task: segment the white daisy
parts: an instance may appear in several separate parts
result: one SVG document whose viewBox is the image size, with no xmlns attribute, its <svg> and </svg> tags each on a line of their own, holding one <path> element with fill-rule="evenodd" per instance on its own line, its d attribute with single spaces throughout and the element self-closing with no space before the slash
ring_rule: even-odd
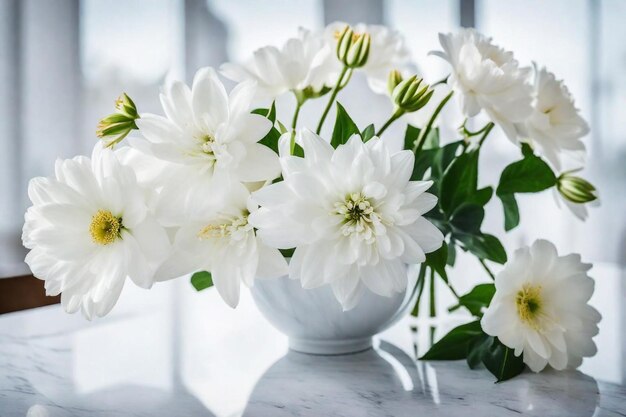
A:
<svg viewBox="0 0 626 417">
<path fill-rule="evenodd" d="M 311 288 L 330 283 L 337 298 L 346 310 L 354 307 L 358 301 L 364 285 L 376 294 L 388 296 L 406 289 L 407 279 L 405 265 L 424 262 L 426 252 L 432 252 L 441 246 L 443 237 L 440 231 L 422 216 L 436 205 L 436 197 L 425 192 L 433 183 L 428 181 L 410 181 L 414 158 L 411 151 L 402 151 L 392 155 L 382 140 L 374 138 L 364 144 L 358 135 L 353 136 L 348 143 L 333 150 L 329 143 L 308 130 L 302 130 L 300 139 L 306 158 L 287 156 L 281 158 L 284 181 L 266 187 L 253 194 L 262 207 L 248 219 L 258 230 L 257 234 L 273 247 L 296 249 L 290 264 L 290 277 L 301 281 L 304 288 Z"/>
<path fill-rule="evenodd" d="M 308 30 L 300 28 L 298 32 L 298 37 L 289 39 L 281 49 L 271 46 L 266 46 L 255 51 L 253 57 L 243 65 L 231 63 L 223 64 L 220 68 L 221 73 L 228 78 L 238 82 L 249 80 L 255 81 L 258 86 L 258 94 L 264 98 L 274 98 L 288 91 L 294 91 L 301 92 L 309 87 L 318 92 L 325 86 L 332 86 L 336 81 L 333 76 L 324 65 L 325 57 L 332 54 L 321 35 L 312 33 Z"/>
<path fill-rule="evenodd" d="M 68 313 L 80 309 L 88 319 L 107 314 L 117 301 L 127 275 L 140 287 L 149 288 L 153 284 L 155 272 L 164 258 L 168 255 L 170 244 L 165 231 L 157 222 L 147 207 L 144 190 L 139 186 L 132 170 L 120 164 L 114 152 L 97 145 L 91 159 L 84 157 L 57 161 L 54 178 L 33 178 L 29 185 L 29 196 L 33 204 L 26 213 L 23 234 L 23 244 L 31 250 L 25 259 L 35 276 L 46 281 L 45 285 L 48 296 L 61 294 L 62 305 Z"/>
<path fill-rule="evenodd" d="M 589 131 L 589 127 L 580 114 L 568 89 L 561 80 L 556 80 L 555 75 L 543 68 L 535 70 L 533 111 L 523 125 L 523 131 L 530 144 L 539 150 L 557 170 L 561 169 L 561 160 L 564 155 L 570 156 L 576 161 L 580 163 L 584 162 L 585 147 L 581 140 Z"/>
<path fill-rule="evenodd" d="M 248 182 L 271 180 L 279 175 L 280 169 L 277 156 L 272 150 L 258 142 L 268 133 L 272 125 L 265 117 L 250 113 L 251 101 L 255 93 L 254 82 L 242 83 L 235 87 L 229 95 L 213 69 L 205 68 L 197 72 L 191 89 L 181 82 L 172 82 L 161 95 L 161 101 L 167 117 L 143 113 L 136 123 L 145 139 L 135 138 L 130 143 L 136 148 L 174 165 L 169 169 L 161 191 L 161 198 L 164 203 L 159 205 L 159 220 L 169 226 L 180 225 L 184 220 L 179 216 L 191 199 L 202 198 L 233 180 Z"/>
<path fill-rule="evenodd" d="M 173 255 L 163 265 L 159 272 L 160 276 L 172 278 L 199 271 L 209 271 L 212 275 L 213 282 L 220 295 L 229 306 L 236 307 L 239 300 L 241 282 L 252 287 L 255 278 L 274 278 L 287 275 L 288 271 L 286 262 L 279 250 L 267 246 L 256 234 L 248 219 L 249 215 L 257 210 L 258 206 L 251 200 L 249 191 L 241 183 L 231 183 L 228 188 L 228 193 L 213 200 L 209 198 L 201 200 L 199 204 L 190 207 L 184 212 L 188 222 L 176 232 Z"/>
<path fill-rule="evenodd" d="M 466 117 L 474 117 L 483 109 L 492 121 L 500 126 L 510 140 L 516 143 L 518 139 L 515 124 L 524 122 L 531 112 L 532 88 L 527 82 L 530 68 L 520 68 L 512 53 L 493 44 L 491 38 L 488 38 L 472 29 L 461 29 L 459 33 L 439 34 L 439 38 L 443 51 L 434 51 L 430 53 L 438 56 L 450 63 L 452 70 L 448 82 L 458 95 L 463 112 Z"/>
<path fill-rule="evenodd" d="M 503 344 L 514 350 L 514 354 L 518 356 L 523 353 L 523 359 L 532 371 L 539 372 L 548 364 L 557 370 L 561 370 L 567 367 L 574 368 L 580 365 L 583 357 L 588 357 L 596 354 L 596 346 L 592 339 L 598 332 L 597 324 L 601 318 L 600 314 L 588 304 L 594 288 L 594 281 L 586 274 L 592 265 L 582 263 L 578 254 L 559 256 L 554 245 L 546 240 L 537 240 L 532 246 L 518 249 L 502 271 L 495 277 L 496 293 L 481 321 L 482 329 L 490 335 L 497 336 Z"/>
</svg>

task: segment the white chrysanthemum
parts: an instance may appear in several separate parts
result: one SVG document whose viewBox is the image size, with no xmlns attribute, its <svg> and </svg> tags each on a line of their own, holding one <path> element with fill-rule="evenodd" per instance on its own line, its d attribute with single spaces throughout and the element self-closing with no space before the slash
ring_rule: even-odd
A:
<svg viewBox="0 0 626 417">
<path fill-rule="evenodd" d="M 523 359 L 532 371 L 539 372 L 548 364 L 558 370 L 578 367 L 581 363 L 583 358 L 596 354 L 596 346 L 592 339 L 598 332 L 597 324 L 601 318 L 600 314 L 588 304 L 594 288 L 594 281 L 586 274 L 592 265 L 582 263 L 578 254 L 559 256 L 554 245 L 546 240 L 537 240 L 532 246 L 518 249 L 502 271 L 495 277 L 496 293 L 481 321 L 481 326 L 487 334 L 498 337 L 503 344 L 514 350 L 516 357 L 523 353 Z"/>
<path fill-rule="evenodd" d="M 459 33 L 439 34 L 439 38 L 443 51 L 434 51 L 430 53 L 442 58 L 451 64 L 452 70 L 448 82 L 456 92 L 460 101 L 463 113 L 468 117 L 474 117 L 483 109 L 493 122 L 499 125 L 511 141 L 517 144 L 517 134 L 515 123 L 524 122 L 531 112 L 532 88 L 527 82 L 530 68 L 520 68 L 512 53 L 493 44 L 491 38 L 488 38 L 472 29 L 462 29 Z"/>
<path fill-rule="evenodd" d="M 305 29 L 299 28 L 298 37 L 289 39 L 280 50 L 272 45 L 255 50 L 253 57 L 243 65 L 231 63 L 223 64 L 220 68 L 221 73 L 228 78 L 238 82 L 252 80 L 257 82 L 259 96 L 266 98 L 274 98 L 288 91 L 302 91 L 306 88 L 310 87 L 317 92 L 325 86 L 332 86 L 336 81 L 331 73 L 323 67 L 325 59 L 331 52 L 326 45 L 321 35 L 312 33 Z"/>
<path fill-rule="evenodd" d="M 431 181 L 410 181 L 414 160 L 413 152 L 403 151 L 391 155 L 385 143 L 376 137 L 364 144 L 358 135 L 353 136 L 348 143 L 333 150 L 329 143 L 308 130 L 303 130 L 300 137 L 306 158 L 287 156 L 281 158 L 284 181 L 266 187 L 252 194 L 262 207 L 250 216 L 250 221 L 267 244 L 280 248 L 296 248 L 290 264 L 290 277 L 301 281 L 304 288 L 311 288 L 330 283 L 337 298 L 346 310 L 355 306 L 362 292 L 363 284 L 376 294 L 390 296 L 405 289 L 407 282 L 405 265 L 423 262 L 426 254 L 440 248 L 443 238 L 441 232 L 422 216 L 436 205 L 436 197 L 425 192 L 431 185 Z"/>
<path fill-rule="evenodd" d="M 229 306 L 236 307 L 239 301 L 241 281 L 248 286 L 252 286 L 255 278 L 274 278 L 286 275 L 288 271 L 286 262 L 279 250 L 268 246 L 257 236 L 253 227 L 248 221 L 249 215 L 257 210 L 258 205 L 251 200 L 249 191 L 241 183 L 232 183 L 225 194 L 214 199 L 207 197 L 185 211 L 187 222 L 176 233 L 173 254 L 163 265 L 158 274 L 163 277 L 172 278 L 199 271 L 209 271 L 212 275 L 213 282 L 220 295 Z"/>
<path fill-rule="evenodd" d="M 155 271 L 168 253 L 170 245 L 166 232 L 156 221 L 146 205 L 144 191 L 137 183 L 134 172 L 128 167 L 121 165 L 113 151 L 101 148 L 99 143 L 95 149 L 91 160 L 85 157 L 57 161 L 54 178 L 33 178 L 29 185 L 29 196 L 33 204 L 27 211 L 23 231 L 23 243 L 30 251 L 25 260 L 35 276 L 46 281 L 45 286 L 47 295 L 61 294 L 62 304 L 66 311 L 72 313 L 80 309 L 88 319 L 107 314 L 116 302 L 128 275 L 139 287 L 148 288 L 153 284 Z"/>
<path fill-rule="evenodd" d="M 280 169 L 277 155 L 267 147 L 257 142 L 271 130 L 271 122 L 263 116 L 250 113 L 251 102 L 256 90 L 253 82 L 242 83 L 235 87 L 229 95 L 213 69 L 205 68 L 197 71 L 191 90 L 182 82 L 172 82 L 161 95 L 161 101 L 167 117 L 143 113 L 136 123 L 145 140 L 134 138 L 130 143 L 136 148 L 174 165 L 168 172 L 160 195 L 165 204 L 159 204 L 159 219 L 168 226 L 181 224 L 180 214 L 188 201 L 215 191 L 215 187 L 220 187 L 232 180 L 247 182 L 271 180 L 279 175 Z"/>
<path fill-rule="evenodd" d="M 561 80 L 556 80 L 555 75 L 543 68 L 535 70 L 534 94 L 535 100 L 533 106 L 533 111 L 523 125 L 523 130 L 531 145 L 539 150 L 557 170 L 561 169 L 561 163 L 563 154 L 570 156 L 579 162 L 584 162 L 585 147 L 580 139 L 590 131 L 586 122 L 581 116 L 568 89 Z"/>
<path fill-rule="evenodd" d="M 387 84 L 389 73 L 393 70 L 405 71 L 411 63 L 409 51 L 405 44 L 404 37 L 397 31 L 381 25 L 367 25 L 360 23 L 351 27 L 357 35 L 367 33 L 371 36 L 370 48 L 366 64 L 357 70 L 365 73 L 369 87 L 377 94 L 387 94 Z M 342 22 L 333 22 L 325 28 L 325 38 L 332 53 L 327 59 L 333 62 L 326 64 L 328 68 L 334 65 L 334 82 L 336 82 L 342 67 L 336 55 L 338 36 L 347 24 Z"/>
</svg>

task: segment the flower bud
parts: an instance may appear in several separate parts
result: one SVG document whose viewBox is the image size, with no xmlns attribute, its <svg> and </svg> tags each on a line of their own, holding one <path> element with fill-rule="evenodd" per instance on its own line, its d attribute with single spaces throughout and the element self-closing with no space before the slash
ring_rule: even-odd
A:
<svg viewBox="0 0 626 417">
<path fill-rule="evenodd" d="M 564 198 L 574 203 L 581 204 L 590 202 L 596 200 L 598 197 L 597 192 L 595 187 L 585 179 L 575 176 L 570 173 L 565 173 L 558 177 L 557 185 L 557 189 Z"/>
<path fill-rule="evenodd" d="M 96 135 L 104 141 L 107 147 L 111 147 L 123 140 L 133 129 L 138 129 L 135 121 L 139 116 L 135 104 L 127 94 L 123 93 L 115 102 L 115 107 L 116 111 L 100 120 L 97 127 Z"/>
<path fill-rule="evenodd" d="M 338 59 L 346 66 L 349 68 L 358 68 L 363 66 L 366 64 L 369 54 L 371 39 L 370 35 L 366 33 L 360 34 L 355 33 L 348 24 L 342 31 L 338 33 L 337 54 Z"/>
<path fill-rule="evenodd" d="M 392 95 L 395 88 L 399 83 L 403 81 L 403 78 L 401 73 L 397 70 L 392 70 L 389 74 L 387 84 L 387 88 L 390 95 Z"/>
<path fill-rule="evenodd" d="M 425 106 L 433 95 L 433 91 L 428 84 L 421 85 L 423 80 L 415 75 L 413 76 L 400 82 L 393 90 L 392 95 L 392 99 L 397 108 L 401 109 L 407 112 L 414 112 Z"/>
</svg>

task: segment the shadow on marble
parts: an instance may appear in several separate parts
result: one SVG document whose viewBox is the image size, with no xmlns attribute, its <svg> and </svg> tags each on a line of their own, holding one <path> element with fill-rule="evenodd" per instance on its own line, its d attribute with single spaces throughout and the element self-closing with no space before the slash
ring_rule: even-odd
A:
<svg viewBox="0 0 626 417">
<path fill-rule="evenodd" d="M 0 411 L 0 416 L 5 417 L 75 417 L 79 416 L 108 417 L 127 417 L 182 416 L 215 417 L 200 401 L 188 392 L 179 390 L 167 391 L 153 388 L 131 385 L 121 386 L 70 398 L 61 405 L 56 401 L 50 401 L 44 397 L 32 394 L 21 398 L 14 397 L 10 404 L 5 404 Z"/>
<path fill-rule="evenodd" d="M 496 384 L 493 377 L 485 370 L 470 371 L 463 361 L 439 362 L 417 362 L 397 347 L 383 341 L 378 348 L 352 355 L 328 356 L 307 355 L 291 351 L 272 365 L 256 384 L 244 414 L 251 417 L 308 416 L 390 416 L 397 417 L 423 415 L 442 416 L 477 415 L 486 417 L 523 415 L 547 417 L 555 416 L 593 417 L 599 402 L 598 385 L 594 379 L 577 371 L 559 372 L 549 371 L 538 374 L 526 373 L 514 380 Z"/>
</svg>

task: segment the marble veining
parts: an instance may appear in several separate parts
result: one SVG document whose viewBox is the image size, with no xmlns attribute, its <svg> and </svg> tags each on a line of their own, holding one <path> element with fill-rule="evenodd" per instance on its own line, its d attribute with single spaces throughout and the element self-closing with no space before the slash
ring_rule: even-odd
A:
<svg viewBox="0 0 626 417">
<path fill-rule="evenodd" d="M 526 373 L 511 381 L 494 385 L 492 376 L 485 370 L 470 371 L 463 362 L 423 362 L 414 360 L 410 318 L 405 319 L 383 334 L 373 349 L 352 355 L 318 356 L 287 351 L 287 340 L 264 321 L 254 306 L 249 294 L 243 294 L 241 308 L 234 311 L 225 307 L 210 293 L 204 297 L 172 284 L 143 301 L 148 292 L 132 292 L 120 301 L 120 308 L 104 320 L 88 323 L 78 316 L 68 316 L 55 306 L 0 316 L 0 417 L 107 417 L 250 416 L 254 417 L 309 416 L 365 417 L 452 416 L 626 416 L 626 389 L 623 385 L 601 382 L 579 371 Z"/>
</svg>

